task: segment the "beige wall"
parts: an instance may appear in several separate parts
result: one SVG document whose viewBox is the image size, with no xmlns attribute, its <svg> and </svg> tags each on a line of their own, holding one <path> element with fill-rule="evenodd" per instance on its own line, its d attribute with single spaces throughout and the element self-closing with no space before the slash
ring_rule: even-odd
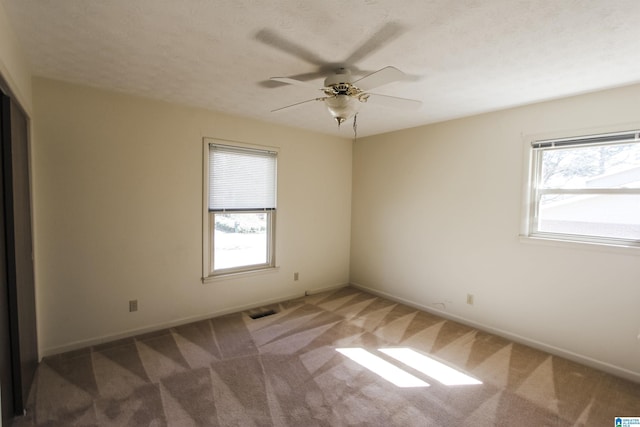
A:
<svg viewBox="0 0 640 427">
<path fill-rule="evenodd" d="M 0 1 L 0 74 L 8 84 L 13 94 L 29 115 L 32 109 L 32 99 L 31 76 L 28 63 L 9 22 L 4 6 L 3 2 Z"/>
<path fill-rule="evenodd" d="M 267 301 L 303 295 L 305 290 L 311 291 L 348 283 L 349 265 L 352 145 L 351 141 L 170 104 L 39 78 L 33 84 L 35 107 L 33 151 L 36 222 L 36 264 L 38 283 L 40 344 L 43 355 L 140 331 L 228 312 Z M 280 147 L 276 254 L 279 271 L 202 284 L 202 176 L 203 136 Z M 128 300 L 139 300 L 139 312 L 128 313 Z M 293 272 L 300 272 L 300 281 L 293 282 Z"/>
<path fill-rule="evenodd" d="M 522 340 L 640 380 L 640 250 L 600 250 L 586 246 L 537 245 L 519 240 L 522 199 L 524 135 L 582 131 L 634 122 L 640 124 L 637 102 L 640 97 L 640 86 L 632 86 L 361 139 L 354 146 L 351 264 L 351 281 L 361 286 Z M 466 305 L 467 293 L 475 295 L 475 306 Z"/>
</svg>

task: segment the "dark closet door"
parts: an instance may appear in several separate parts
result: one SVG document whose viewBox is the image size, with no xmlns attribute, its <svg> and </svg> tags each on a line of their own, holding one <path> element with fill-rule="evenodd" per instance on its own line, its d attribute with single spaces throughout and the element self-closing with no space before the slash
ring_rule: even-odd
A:
<svg viewBox="0 0 640 427">
<path fill-rule="evenodd" d="M 13 415 L 14 409 L 12 369 L 11 350 L 9 302 L 7 271 L 6 266 L 6 237 L 5 232 L 6 224 L 4 212 L 4 175 L 3 170 L 0 170 L 0 212 L 0 379 L 2 403 L 2 424 L 7 425 L 9 418 Z M 4 94 L 0 92 L 1 99 L 0 106 L 0 142 L 3 142 L 6 134 L 5 127 L 9 125 L 9 121 L 5 119 L 5 99 Z M 3 168 L 3 150 L 0 149 L 0 168 Z"/>
<path fill-rule="evenodd" d="M 9 345 L 11 368 L 11 395 L 13 414 L 18 415 L 23 413 L 38 362 L 32 241 L 28 130 L 27 117 L 19 106 L 9 97 L 2 93 L 1 121 L 2 164 L 3 234 L 3 242 L 0 247 L 5 253 L 4 272 L 0 269 L 6 294 L 8 313 Z M 2 381 L 3 414 L 5 410 L 5 377 Z"/>
<path fill-rule="evenodd" d="M 6 263 L 6 250 L 5 221 L 3 205 L 4 197 L 4 184 L 3 173 L 0 173 L 0 386 L 1 384 L 0 394 L 2 398 L 2 425 L 7 425 L 9 419 L 13 414 L 13 389 L 10 332 L 9 319 L 9 304 L 8 287 Z M 0 92 L 2 99 L 0 103 L 0 142 L 4 139 L 5 116 L 4 111 L 5 106 L 3 94 Z M 0 150 L 0 169 L 2 165 L 2 150 Z"/>
</svg>

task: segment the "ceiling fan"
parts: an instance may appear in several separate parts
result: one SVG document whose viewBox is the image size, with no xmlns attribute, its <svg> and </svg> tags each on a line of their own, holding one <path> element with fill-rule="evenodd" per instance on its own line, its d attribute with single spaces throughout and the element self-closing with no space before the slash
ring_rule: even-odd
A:
<svg viewBox="0 0 640 427">
<path fill-rule="evenodd" d="M 355 64 L 398 37 L 404 30 L 402 26 L 394 22 L 388 22 L 381 27 L 367 40 L 359 46 L 341 62 L 327 62 L 303 46 L 282 37 L 273 31 L 266 29 L 260 30 L 255 36 L 258 41 L 294 56 L 317 67 L 315 71 L 288 77 L 273 77 L 260 84 L 266 87 L 274 87 L 284 84 L 308 87 L 321 92 L 324 95 L 272 110 L 274 112 L 316 101 L 324 102 L 329 112 L 339 124 L 355 116 L 363 103 L 368 102 L 383 106 L 407 109 L 418 109 L 421 105 L 421 101 L 373 93 L 369 91 L 389 83 L 408 79 L 407 75 L 395 67 L 388 66 L 373 72 L 359 69 Z M 319 77 L 325 77 L 323 88 L 308 81 Z M 359 79 L 353 76 L 362 75 Z"/>
<path fill-rule="evenodd" d="M 422 101 L 372 93 L 370 90 L 392 82 L 403 80 L 407 77 L 403 72 L 393 66 L 388 66 L 358 79 L 353 78 L 349 69 L 341 67 L 325 78 L 323 87 L 319 88 L 307 82 L 287 77 L 271 77 L 272 81 L 311 88 L 322 91 L 324 96 L 310 99 L 273 110 L 272 113 L 318 100 L 324 102 L 329 112 L 337 121 L 338 126 L 356 115 L 362 103 L 371 102 L 384 106 L 408 109 L 419 109 Z"/>
</svg>

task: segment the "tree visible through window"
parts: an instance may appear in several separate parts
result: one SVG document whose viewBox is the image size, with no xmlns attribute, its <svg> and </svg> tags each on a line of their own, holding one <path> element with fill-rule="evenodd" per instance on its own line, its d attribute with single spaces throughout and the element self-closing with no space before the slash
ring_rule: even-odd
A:
<svg viewBox="0 0 640 427">
<path fill-rule="evenodd" d="M 214 270 L 220 270 L 255 265 L 269 264 L 269 213 L 248 213 L 214 213 L 215 230 L 214 235 Z"/>
<path fill-rule="evenodd" d="M 532 209 L 530 213 L 530 235 L 563 239 L 638 245 L 640 241 L 640 141 L 638 132 L 616 133 L 558 140 L 537 141 L 532 144 L 533 156 L 532 181 Z"/>
</svg>

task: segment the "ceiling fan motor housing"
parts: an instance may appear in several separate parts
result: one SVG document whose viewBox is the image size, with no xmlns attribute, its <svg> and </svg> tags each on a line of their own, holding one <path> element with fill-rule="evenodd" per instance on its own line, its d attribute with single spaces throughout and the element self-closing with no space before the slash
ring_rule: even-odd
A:
<svg viewBox="0 0 640 427">
<path fill-rule="evenodd" d="M 324 84 L 325 87 L 330 87 L 339 84 L 344 84 L 344 83 L 348 84 L 352 83 L 352 78 L 351 74 L 349 70 L 345 68 L 338 68 L 334 74 L 332 74 L 325 79 Z"/>
<path fill-rule="evenodd" d="M 348 83 L 338 83 L 340 84 L 335 84 L 331 86 L 324 89 L 324 93 L 328 96 L 346 95 L 357 98 L 363 91 L 358 88 Z"/>
</svg>

